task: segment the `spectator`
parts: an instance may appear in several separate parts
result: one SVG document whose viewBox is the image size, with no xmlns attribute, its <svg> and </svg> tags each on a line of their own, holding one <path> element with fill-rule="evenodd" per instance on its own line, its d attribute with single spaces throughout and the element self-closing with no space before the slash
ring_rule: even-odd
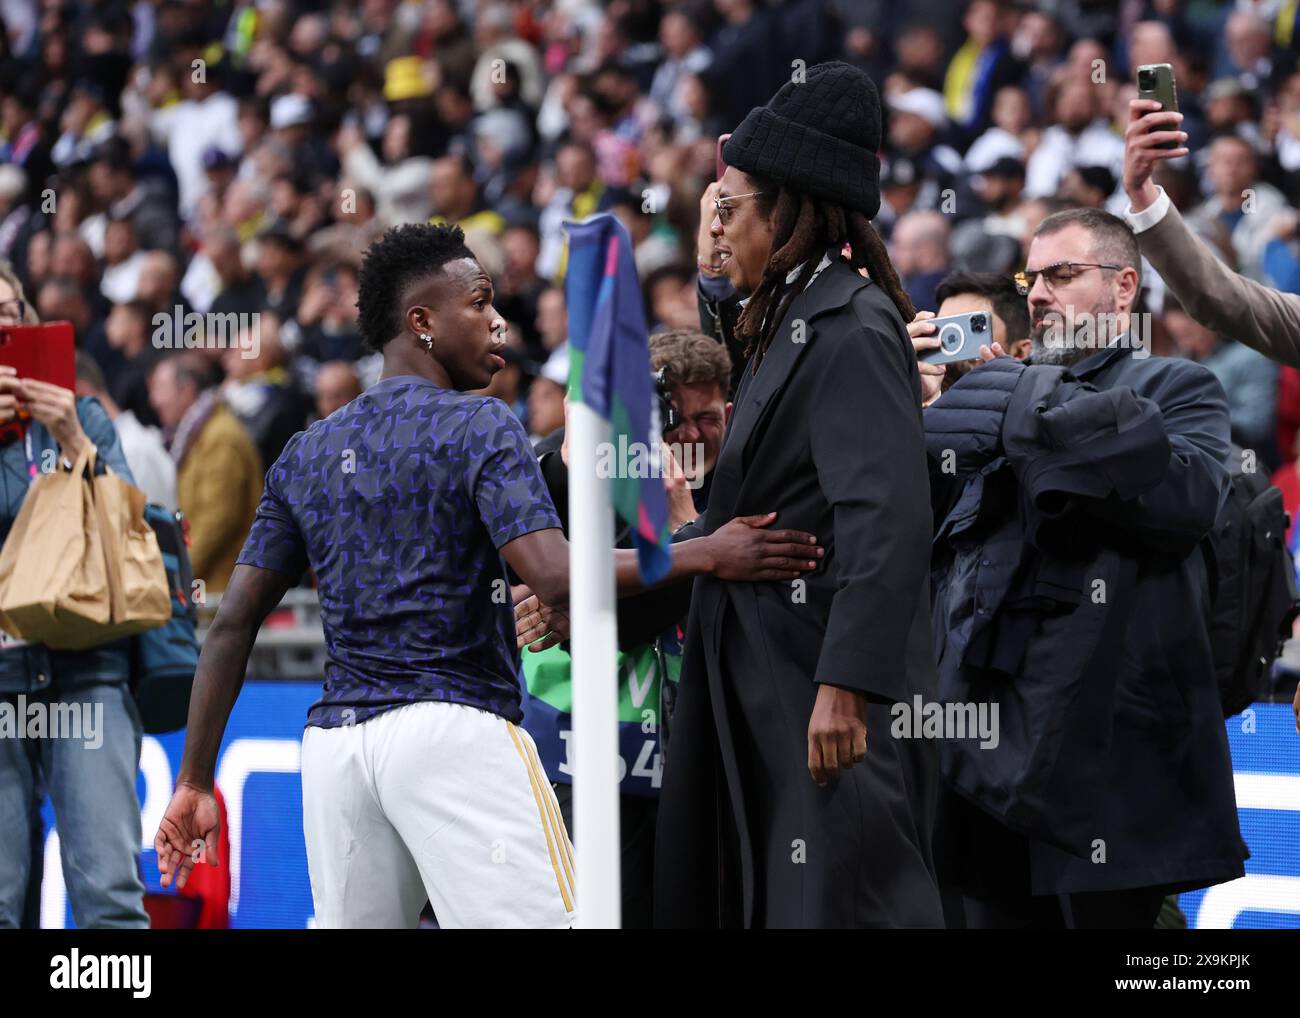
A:
<svg viewBox="0 0 1300 1018">
<path fill-rule="evenodd" d="M 1238 10 L 1230 13 L 1225 22 L 1216 70 L 1216 77 L 1233 76 L 1247 89 L 1254 91 L 1271 85 L 1274 70 L 1272 33 L 1268 24 L 1252 11 Z"/>
<path fill-rule="evenodd" d="M 202 254 L 209 260 L 218 286 L 208 311 L 219 314 L 250 314 L 266 305 L 267 294 L 265 281 L 250 272 L 243 259 L 243 250 L 235 231 L 223 225 L 205 236 Z"/>
<path fill-rule="evenodd" d="M 39 319 L 35 310 L 27 300 L 21 281 L 8 263 L 0 261 L 0 325 L 39 324 Z"/>
<path fill-rule="evenodd" d="M 1015 60 L 1006 34 L 1008 7 L 1002 0 L 974 0 L 966 7 L 962 20 L 968 38 L 949 63 L 944 82 L 944 96 L 947 113 L 967 139 L 975 138 L 987 125 L 995 96 L 1001 86 L 1019 79 L 1021 69 Z"/>
<path fill-rule="evenodd" d="M 1206 608 L 1210 585 L 1199 543 L 1213 528 L 1227 489 L 1228 415 L 1221 388 L 1209 370 L 1185 361 L 1133 356 L 1130 313 L 1139 288 L 1139 254 L 1130 228 L 1104 211 L 1081 209 L 1053 215 L 1038 227 L 1029 255 L 1032 368 L 1001 357 L 970 372 L 925 412 L 935 498 L 947 509 L 936 545 L 934 603 L 945 636 L 935 641 L 944 696 L 949 702 L 995 697 L 1001 710 L 997 745 L 959 738 L 951 743 L 936 851 L 950 927 L 1150 929 L 1169 891 L 1220 883 L 1242 875 L 1245 849 L 1240 837 Z M 1051 779 L 1035 761 L 1044 739 L 1071 764 Z M 1065 323 L 1070 308 L 1096 325 L 1086 337 Z M 1108 590 L 1104 605 L 1088 595 L 1100 580 Z M 1096 866 L 1098 838 L 1104 839 L 1107 863 Z M 987 686 L 990 667 L 1007 679 Z"/>
<path fill-rule="evenodd" d="M 158 429 L 140 421 L 132 411 L 122 409 L 107 392 L 103 375 L 95 362 L 83 353 L 76 356 L 76 390 L 78 397 L 92 397 L 97 400 L 112 423 L 126 461 L 136 484 L 145 494 L 149 501 L 171 511 L 177 510 L 176 481 L 176 467 L 165 447 Z"/>
<path fill-rule="evenodd" d="M 161 312 L 172 314 L 177 306 L 183 304 L 179 291 L 179 275 L 176 257 L 169 252 L 161 250 L 146 251 L 141 261 L 135 298 L 143 303 L 155 314 Z"/>
<path fill-rule="evenodd" d="M 567 143 L 558 150 L 555 159 L 555 179 L 557 186 L 552 197 L 540 214 L 539 229 L 542 245 L 537 268 L 543 278 L 562 282 L 565 260 L 565 240 L 561 224 L 566 220 L 579 220 L 609 207 L 605 183 L 597 177 L 595 154 L 590 145 L 583 143 Z"/>
<path fill-rule="evenodd" d="M 564 292 L 560 287 L 550 286 L 543 290 L 537 300 L 536 328 L 547 356 L 562 346 L 568 341 L 568 323 Z"/>
<path fill-rule="evenodd" d="M 29 876 L 40 874 L 39 845 L 34 845 L 32 822 L 40 796 L 48 794 L 59 829 L 64 858 L 78 863 L 64 868 L 68 900 L 78 929 L 148 928 L 138 859 L 141 843 L 141 820 L 136 788 L 142 734 L 140 718 L 131 696 L 129 654 L 121 641 L 77 651 L 55 651 L 39 643 L 16 640 L 5 633 L 0 658 L 0 693 L 45 704 L 51 717 L 85 719 L 60 739 L 40 721 L 39 735 L 24 733 L 26 718 L 20 716 L 19 739 L 12 730 L 0 742 L 0 791 L 6 807 L 6 821 L 0 824 L 0 927 L 17 929 L 29 918 Z M 0 464 L 6 480 L 0 492 L 0 539 L 8 536 L 40 463 L 73 463 L 88 443 L 94 448 L 98 470 L 110 469 L 129 482 L 134 479 L 112 424 L 98 402 L 57 386 L 0 372 L 0 425 L 15 422 L 20 399 L 30 414 L 25 440 L 0 444 Z"/>
<path fill-rule="evenodd" d="M 500 236 L 505 224 L 500 214 L 486 207 L 483 202 L 473 175 L 473 165 L 466 155 L 448 155 L 434 161 L 430 178 L 430 194 L 435 212 L 429 222 L 456 225 L 466 231 L 483 230 L 494 236 Z"/>
<path fill-rule="evenodd" d="M 203 153 L 211 147 L 230 145 L 238 136 L 238 103 L 219 88 L 219 68 L 205 63 L 202 73 L 186 73 L 182 79 L 183 100 L 178 103 L 156 110 L 153 115 L 153 128 L 156 135 L 166 143 L 170 162 L 179 184 L 179 212 L 184 219 L 191 217 L 206 186 L 202 161 Z M 190 57 L 202 59 L 192 50 L 185 61 L 188 67 Z"/>
<path fill-rule="evenodd" d="M 1035 120 L 1043 123 L 1051 112 L 1045 103 L 1049 90 L 1048 86 L 1063 63 L 1066 38 L 1061 25 L 1051 11 L 1032 8 L 1025 11 L 1012 37 L 1012 52 L 1025 66 L 1024 76 L 1021 83 L 1033 107 Z"/>
<path fill-rule="evenodd" d="M 66 169 L 89 158 L 97 146 L 111 138 L 117 127 L 107 108 L 104 89 L 99 83 L 81 78 L 72 88 L 69 102 L 60 121 L 62 131 L 50 151 L 50 157 L 58 169 Z"/>
<path fill-rule="evenodd" d="M 1029 98 L 1023 88 L 1007 84 L 996 92 L 992 106 L 992 124 L 972 143 L 965 156 L 965 168 L 972 173 L 983 173 L 1002 160 L 1011 159 L 1023 164 L 1026 154 L 1025 138 L 1033 123 L 1033 113 Z"/>
<path fill-rule="evenodd" d="M 964 214 L 963 204 L 956 195 L 966 192 L 966 184 L 958 178 L 962 169 L 962 159 L 954 149 L 939 140 L 947 125 L 943 96 L 934 90 L 914 88 L 907 91 L 890 95 L 887 100 L 891 113 L 888 133 L 889 147 L 892 154 L 910 159 L 918 172 L 930 185 L 918 198 L 917 203 L 922 208 L 940 209 L 948 214 Z"/>
<path fill-rule="evenodd" d="M 90 164 L 89 179 L 91 189 L 107 220 L 128 220 L 141 249 L 175 250 L 178 239 L 178 226 L 173 193 L 160 179 L 154 178 L 142 181 L 137 176 L 127 143 L 122 138 L 114 138 L 107 141 L 99 148 Z"/>
<path fill-rule="evenodd" d="M 525 349 L 530 357 L 537 360 L 545 359 L 545 350 L 537 323 L 540 297 L 547 284 L 537 275 L 536 266 L 540 245 L 537 229 L 529 223 L 509 223 L 502 236 L 503 272 L 494 278 L 496 306 L 506 320 L 516 324 L 522 332 Z"/>
<path fill-rule="evenodd" d="M 1229 232 L 1238 270 L 1249 278 L 1263 282 L 1263 252 L 1270 239 L 1270 223 L 1286 206 L 1286 200 L 1275 187 L 1259 179 L 1258 159 L 1249 142 L 1236 136 L 1224 135 L 1211 142 L 1208 165 L 1208 174 L 1214 193 L 1187 217 L 1190 227 L 1209 233 L 1218 225 Z"/>
<path fill-rule="evenodd" d="M 1283 364 L 1300 367 L 1300 328 L 1300 297 L 1274 290 L 1236 274 L 1189 228 L 1166 192 L 1152 181 L 1152 169 L 1162 161 L 1187 155 L 1185 134 L 1178 129 L 1181 114 L 1156 110 L 1154 101 L 1137 100 L 1132 103 L 1126 146 L 1124 188 L 1130 202 L 1126 217 L 1136 233 L 1142 252 L 1166 282 L 1170 293 L 1198 323 L 1220 332 L 1234 334 L 1239 341 Z M 1179 147 L 1164 150 L 1154 146 L 1166 141 L 1178 142 Z M 1289 449 L 1290 443 L 1282 442 L 1281 449 Z"/>
<path fill-rule="evenodd" d="M 382 161 L 370 148 L 361 129 L 354 124 L 345 124 L 338 133 L 336 142 L 344 174 L 378 197 L 378 217 L 386 225 L 426 219 L 429 214 L 432 200 L 428 192 L 428 182 L 433 160 L 418 150 L 419 140 L 414 137 L 413 118 L 411 114 L 399 113 L 392 117 L 384 127 L 380 150 Z"/>
<path fill-rule="evenodd" d="M 652 335 L 650 339 L 651 368 L 656 371 L 665 369 L 670 399 L 678 414 L 679 425 L 664 435 L 664 440 L 676 449 L 693 448 L 678 459 L 689 483 L 694 512 L 688 519 L 692 519 L 707 507 L 709 483 L 721 449 L 723 437 L 733 408 L 728 398 L 732 364 L 725 347 L 709 337 L 691 329 L 675 329 Z"/>
<path fill-rule="evenodd" d="M 369 190 L 345 179 L 333 214 L 336 222 L 310 232 L 307 241 L 311 256 L 316 260 L 326 259 L 359 265 L 359 254 L 383 233 L 384 225 L 377 214 L 374 196 Z"/>
<path fill-rule="evenodd" d="M 698 311 L 695 286 L 695 273 L 689 266 L 669 265 L 662 266 L 647 275 L 642 288 L 645 299 L 647 321 L 651 323 L 651 331 L 672 330 L 693 330 L 698 327 Z"/>
<path fill-rule="evenodd" d="M 1077 207 L 1103 208 L 1115 189 L 1116 179 L 1105 166 L 1075 166 L 1060 185 L 1059 196 Z"/>
<path fill-rule="evenodd" d="M 351 363 L 347 361 L 330 361 L 322 365 L 316 376 L 315 389 L 315 407 L 318 418 L 323 419 L 361 395 L 362 387 L 356 372 Z"/>
<path fill-rule="evenodd" d="M 780 49 L 770 12 L 752 0 L 714 0 L 714 7 L 724 21 L 708 43 L 715 58 L 706 73 L 718 105 L 718 112 L 725 124 L 736 125 L 753 107 L 762 105 L 782 79 L 786 68 L 769 58 L 772 51 Z"/>
<path fill-rule="evenodd" d="M 110 220 L 105 227 L 103 258 L 100 292 L 103 297 L 113 303 L 123 303 L 135 299 L 139 291 L 139 281 L 146 259 L 146 254 L 137 247 L 134 227 L 128 219 Z"/>
<path fill-rule="evenodd" d="M 153 337 L 160 334 L 170 342 L 172 313 L 167 313 L 165 320 L 155 322 L 150 308 L 140 300 L 115 304 L 109 314 L 106 327 L 107 346 L 114 354 L 115 368 L 106 390 L 116 404 L 146 426 L 157 426 L 159 421 L 149 399 L 147 377 L 158 358 L 160 346 L 151 341 Z"/>
<path fill-rule="evenodd" d="M 290 334 L 296 333 L 296 342 L 291 343 L 298 355 L 319 363 L 336 360 L 355 362 L 363 351 L 357 324 L 358 271 L 351 263 L 323 264 L 310 273 L 296 320 L 290 324 Z"/>
<path fill-rule="evenodd" d="M 564 408 L 568 383 L 569 365 L 569 352 L 566 344 L 554 349 L 529 388 L 527 402 L 527 425 L 534 445 L 564 426 Z"/>
<path fill-rule="evenodd" d="M 1164 326 L 1173 338 L 1178 354 L 1207 367 L 1219 381 L 1227 398 L 1233 442 L 1256 451 L 1264 463 L 1272 467 L 1279 461 L 1274 439 L 1277 411 L 1278 367 L 1261 354 L 1241 344 L 1229 340 L 1191 318 L 1172 296 L 1166 295 L 1162 315 Z"/>
<path fill-rule="evenodd" d="M 990 317 L 992 327 L 984 345 L 996 344 L 1000 350 L 1017 360 L 1026 360 L 1031 352 L 1030 322 L 1024 294 L 1009 275 L 975 272 L 954 272 L 943 279 L 936 291 L 937 311 L 920 310 L 907 328 L 918 354 L 940 348 L 935 327 L 928 322 L 932 318 L 982 312 Z M 922 404 L 928 406 L 976 365 L 977 361 L 962 361 L 942 365 L 918 364 L 922 377 Z"/>
<path fill-rule="evenodd" d="M 281 340 L 282 322 L 273 311 L 257 313 L 242 330 L 237 344 L 224 352 L 222 359 L 226 380 L 221 390 L 221 400 L 246 428 L 256 448 L 262 463 L 274 463 L 290 438 L 306 425 L 307 408 L 286 365 L 286 354 Z"/>
<path fill-rule="evenodd" d="M 201 580 L 209 594 L 224 591 L 253 519 L 262 490 L 263 467 L 254 444 L 233 414 L 220 402 L 205 361 L 190 352 L 161 359 L 148 378 L 150 397 L 177 468 L 177 496 L 180 510 L 190 519 L 190 556 L 196 580 Z"/>
<path fill-rule="evenodd" d="M 914 307 L 935 307 L 935 291 L 940 281 L 948 272 L 950 263 L 949 244 L 950 229 L 946 218 L 938 211 L 917 211 L 909 213 L 899 220 L 891 236 L 891 257 Z"/>
<path fill-rule="evenodd" d="M 1027 162 L 1026 194 L 1031 197 L 1053 196 L 1070 170 L 1082 163 L 1105 166 L 1118 178 L 1123 158 L 1123 141 L 1113 134 L 1102 115 L 1095 88 L 1088 78 L 1081 79 L 1070 77 L 1060 85 L 1053 108 L 1054 122 L 1043 132 L 1042 139 Z"/>
<path fill-rule="evenodd" d="M 955 260 L 961 260 L 961 253 L 978 247 L 985 238 L 994 237 L 1014 238 L 1017 245 L 1011 260 L 1018 266 L 1022 261 L 1018 243 L 1023 234 L 1023 225 L 1014 215 L 1022 199 L 1025 175 L 1025 168 L 1023 162 L 1004 156 L 973 179 L 973 190 L 983 208 L 983 213 L 966 219 L 954 227 L 951 245 Z M 984 264 L 983 268 L 998 269 L 1012 267 Z"/>
<path fill-rule="evenodd" d="M 266 308 L 286 319 L 292 316 L 300 301 L 306 268 L 304 264 L 303 243 L 282 223 L 277 223 L 260 236 L 258 243 L 257 273 L 265 288 Z"/>
<path fill-rule="evenodd" d="M 663 54 L 648 93 L 650 100 L 656 104 L 661 112 L 677 120 L 685 119 L 689 114 L 682 97 L 682 86 L 687 75 L 698 75 L 707 70 L 712 60 L 712 54 L 702 41 L 701 33 L 689 14 L 684 9 L 669 9 L 660 22 L 659 38 Z"/>
</svg>

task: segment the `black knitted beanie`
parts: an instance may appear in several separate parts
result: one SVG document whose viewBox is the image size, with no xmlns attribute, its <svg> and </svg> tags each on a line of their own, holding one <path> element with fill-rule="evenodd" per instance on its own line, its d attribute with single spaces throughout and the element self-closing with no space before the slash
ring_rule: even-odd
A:
<svg viewBox="0 0 1300 1018">
<path fill-rule="evenodd" d="M 882 138 L 882 113 L 877 87 L 863 71 L 842 62 L 828 62 L 808 67 L 805 80 L 786 82 L 766 106 L 753 108 L 723 146 L 723 161 L 747 173 L 785 185 L 862 212 L 870 221 L 879 211 L 880 200 L 878 151 Z"/>
</svg>

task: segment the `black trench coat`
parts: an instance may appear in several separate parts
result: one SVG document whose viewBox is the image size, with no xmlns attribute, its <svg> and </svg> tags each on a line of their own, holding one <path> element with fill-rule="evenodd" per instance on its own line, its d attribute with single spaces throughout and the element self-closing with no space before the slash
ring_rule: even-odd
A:
<svg viewBox="0 0 1300 1018">
<path fill-rule="evenodd" d="M 782 927 L 942 926 L 942 914 L 930 851 L 938 781 L 937 747 L 933 741 L 891 739 L 890 705 L 920 694 L 928 703 L 937 697 L 930 636 L 928 580 L 931 516 L 917 362 L 900 316 L 882 289 L 836 259 L 791 304 L 756 374 L 746 370 L 713 477 L 709 506 L 695 531 L 708 534 L 735 516 L 778 511 L 774 527 L 812 531 L 827 553 L 822 565 L 802 582 L 734 583 L 701 576 L 695 583 L 672 739 L 666 755 L 656 851 L 656 925 L 673 927 L 759 926 Z M 816 787 L 807 770 L 807 730 L 819 682 L 859 689 L 869 697 L 867 759 L 824 789 Z"/>
</svg>

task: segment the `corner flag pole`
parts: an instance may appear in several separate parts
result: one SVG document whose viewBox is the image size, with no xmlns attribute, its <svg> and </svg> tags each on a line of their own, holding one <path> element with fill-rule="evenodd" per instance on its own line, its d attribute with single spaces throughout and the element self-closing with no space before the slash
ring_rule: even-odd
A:
<svg viewBox="0 0 1300 1018">
<path fill-rule="evenodd" d="M 666 492 L 657 476 L 647 479 L 621 465 L 609 477 L 596 469 L 616 433 L 620 443 L 654 449 L 658 437 L 657 402 L 650 370 L 647 328 L 629 233 L 612 213 L 599 213 L 581 222 L 564 224 L 569 237 L 565 290 L 568 307 L 571 355 L 569 384 L 570 588 L 573 708 L 572 742 L 577 864 L 578 922 L 583 928 L 617 928 L 620 924 L 619 784 L 624 766 L 619 754 L 617 632 L 613 552 L 615 511 L 629 525 L 640 577 L 650 585 L 669 574 L 671 559 Z"/>
<path fill-rule="evenodd" d="M 569 451 L 570 587 L 572 680 L 572 737 L 570 746 L 573 762 L 574 823 L 576 829 L 577 917 L 579 929 L 618 929 L 621 924 L 617 640 L 613 554 L 614 534 L 610 479 L 597 475 L 597 448 L 610 439 L 610 424 L 588 405 L 571 399 L 569 407 L 568 432 Z"/>
</svg>

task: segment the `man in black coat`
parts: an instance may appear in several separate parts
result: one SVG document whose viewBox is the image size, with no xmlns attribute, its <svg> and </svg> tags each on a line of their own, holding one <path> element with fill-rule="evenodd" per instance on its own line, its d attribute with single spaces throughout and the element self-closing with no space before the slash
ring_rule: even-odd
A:
<svg viewBox="0 0 1300 1018">
<path fill-rule="evenodd" d="M 1209 638 L 1210 593 L 1202 542 L 1211 530 L 1228 491 L 1229 420 L 1223 391 L 1210 371 L 1190 361 L 1151 357 L 1131 308 L 1140 284 L 1140 258 L 1132 232 L 1122 221 L 1101 210 L 1075 209 L 1048 217 L 1038 228 L 1026 261 L 1032 349 L 1028 367 L 1001 356 L 967 374 L 925 412 L 936 512 L 934 626 L 942 698 L 947 704 L 990 703 L 999 707 L 1000 738 L 992 748 L 954 740 L 941 744 L 945 785 L 936 844 L 949 926 L 1055 928 L 1152 928 L 1164 896 L 1240 877 L 1246 852 L 1239 833 L 1232 774 Z"/>
<path fill-rule="evenodd" d="M 746 117 L 722 150 L 728 167 L 721 180 L 711 230 L 719 263 L 735 288 L 749 295 L 736 329 L 749 355 L 714 475 L 707 512 L 682 535 L 708 534 L 735 513 L 777 508 L 780 524 L 809 530 L 828 551 L 821 568 L 795 583 L 730 583 L 707 576 L 695 582 L 672 743 L 667 751 L 656 854 L 657 926 L 890 927 L 940 926 L 942 917 L 930 846 L 938 773 L 936 744 L 890 738 L 890 706 L 937 692 L 928 618 L 929 501 L 917 365 L 904 324 L 913 311 L 870 220 L 879 208 L 880 103 L 870 78 L 843 63 L 816 65 Z"/>
</svg>

